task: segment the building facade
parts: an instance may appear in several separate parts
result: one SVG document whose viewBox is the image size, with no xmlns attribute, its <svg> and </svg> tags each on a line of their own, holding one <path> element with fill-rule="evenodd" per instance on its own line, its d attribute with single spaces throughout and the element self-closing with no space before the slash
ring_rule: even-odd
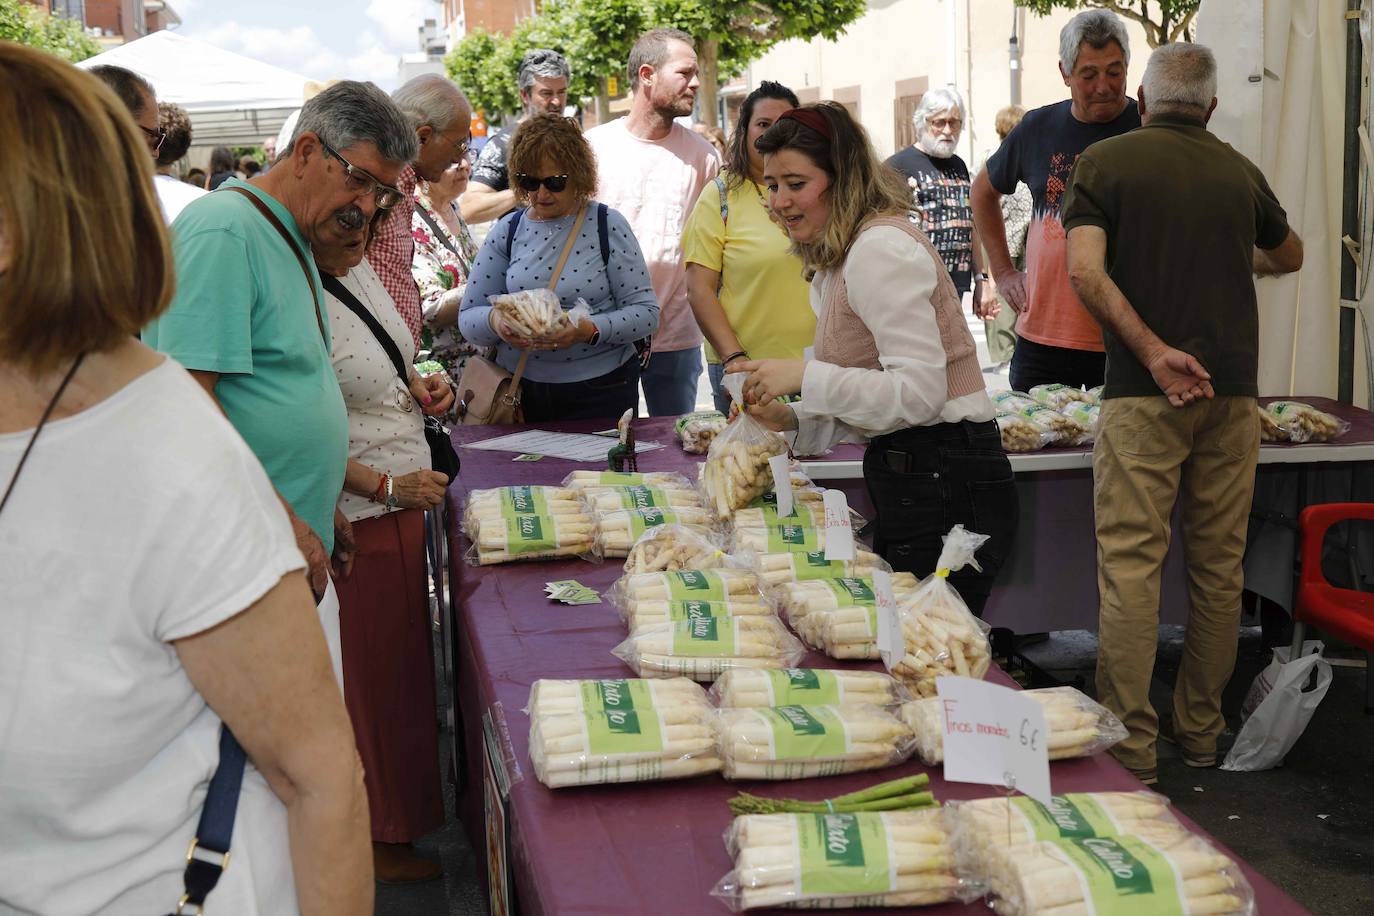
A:
<svg viewBox="0 0 1374 916">
<path fill-rule="evenodd" d="M 442 0 L 442 26 L 447 48 L 450 49 L 471 31 L 485 31 L 490 33 L 509 34 L 519 22 L 538 13 L 541 5 L 540 0 Z"/>
</svg>

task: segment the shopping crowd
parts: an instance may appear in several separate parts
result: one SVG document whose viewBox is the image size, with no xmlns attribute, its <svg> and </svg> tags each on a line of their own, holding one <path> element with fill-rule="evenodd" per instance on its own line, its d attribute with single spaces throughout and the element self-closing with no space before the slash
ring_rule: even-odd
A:
<svg viewBox="0 0 1374 916">
<path fill-rule="evenodd" d="M 1146 782 L 1153 780 L 1159 720 L 1147 697 L 1171 507 L 1181 499 L 1193 607 L 1171 718 L 1188 763 L 1214 764 L 1239 624 L 1242 556 L 1258 446 L 1256 276 L 1298 270 L 1303 249 L 1260 171 L 1206 130 L 1216 99 L 1216 61 L 1202 45 L 1167 45 L 1152 53 L 1134 98 L 1127 95 L 1130 42 L 1117 16 L 1094 9 L 1064 27 L 1058 64 L 1070 97 L 1035 110 L 998 113 L 999 148 L 975 176 L 956 152 L 969 112 L 952 87 L 926 92 L 914 116 L 914 143 L 884 162 L 848 110 L 764 81 L 746 96 L 728 136 L 705 136 L 685 126 L 700 88 L 693 37 L 674 29 L 645 32 L 628 58 L 629 114 L 586 131 L 564 114 L 571 71 L 557 51 L 530 52 L 514 75 L 525 112 L 473 156 L 469 99 L 450 79 L 419 76 L 388 95 L 369 83 L 338 81 L 312 96 L 263 170 L 217 153 L 201 190 L 175 177 L 193 139 L 190 119 L 137 74 L 107 66 L 84 72 L 43 53 L 0 42 L 0 107 L 0 327 L 0 725 L 0 908 L 42 913 L 159 912 L 209 892 L 183 872 L 192 835 L 203 839 L 195 861 L 219 861 L 205 829 L 230 759 L 249 760 L 230 818 L 234 864 L 210 883 L 217 913 L 371 913 L 374 880 L 409 883 L 441 874 L 411 843 L 443 822 L 423 512 L 441 505 L 458 459 L 434 421 L 455 423 L 506 373 L 514 375 L 525 422 L 614 417 L 644 401 L 656 417 L 693 412 L 703 371 L 722 411 L 724 376 L 744 374 L 744 409 L 809 455 L 842 441 L 867 443 L 863 472 L 875 508 L 875 549 L 897 569 L 928 575 L 954 523 L 991 536 L 978 563 L 950 579 L 978 614 L 1010 552 L 1021 510 L 963 305 L 987 322 L 990 351 L 1020 390 L 1047 383 L 1106 388 L 1094 463 L 1101 611 L 1097 694 L 1132 733 L 1113 753 Z M 574 314 L 555 335 L 536 336 L 491 305 L 491 297 L 543 288 Z M 479 248 L 469 226 L 492 223 Z"/>
</svg>

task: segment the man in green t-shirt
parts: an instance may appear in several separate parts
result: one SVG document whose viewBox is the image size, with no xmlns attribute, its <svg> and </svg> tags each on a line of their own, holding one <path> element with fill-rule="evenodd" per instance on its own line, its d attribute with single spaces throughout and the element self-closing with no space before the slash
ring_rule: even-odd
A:
<svg viewBox="0 0 1374 916">
<path fill-rule="evenodd" d="M 1068 234 L 1068 270 L 1073 289 L 1102 328 L 1107 353 L 1105 390 L 1094 454 L 1094 483 L 1100 605 L 1097 687 L 1100 701 L 1120 718 L 1131 734 L 1111 752 L 1146 783 L 1155 781 L 1158 719 L 1148 697 L 1156 650 L 1160 573 L 1170 538 L 1169 521 L 1176 499 L 1180 504 L 1192 606 L 1173 699 L 1173 729 L 1186 765 L 1214 766 L 1224 725 L 1220 700 L 1236 660 L 1245 545 L 1260 440 L 1257 404 L 1258 314 L 1253 276 L 1295 271 L 1302 265 L 1302 245 L 1259 169 L 1208 131 L 1205 124 L 1216 104 L 1216 63 L 1209 48 L 1180 42 L 1154 50 L 1138 94 L 1142 128 L 1089 146 L 1078 158 L 1063 199 L 1060 218 Z"/>
<path fill-rule="evenodd" d="M 187 206 L 172 226 L 178 288 L 170 309 L 144 330 L 143 341 L 183 364 L 218 404 L 259 459 L 286 506 L 318 598 L 326 589 L 331 552 L 345 567 L 351 559 L 347 523 L 336 509 L 347 463 L 348 427 L 345 407 L 331 363 L 329 327 L 312 249 L 360 248 L 366 243 L 368 223 L 376 212 L 397 203 L 396 178 L 417 151 L 415 133 L 389 98 L 370 83 L 342 82 L 312 98 L 302 110 L 291 142 L 273 169 L 249 182 L 234 179 Z"/>
</svg>

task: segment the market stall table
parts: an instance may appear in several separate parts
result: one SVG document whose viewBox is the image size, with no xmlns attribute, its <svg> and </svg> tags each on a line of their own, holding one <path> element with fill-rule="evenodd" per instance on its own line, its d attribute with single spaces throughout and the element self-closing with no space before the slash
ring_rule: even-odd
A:
<svg viewBox="0 0 1374 916">
<path fill-rule="evenodd" d="M 729 783 L 717 775 L 673 782 L 626 784 L 549 790 L 534 779 L 528 756 L 528 721 L 523 712 L 531 684 L 539 678 L 625 678 L 633 673 L 609 652 L 626 636 L 624 626 L 610 605 L 565 606 L 546 599 L 544 583 L 573 577 L 603 594 L 621 573 L 620 563 L 538 562 L 476 568 L 462 562 L 461 506 L 468 490 L 516 484 L 551 484 L 584 465 L 548 458 L 535 462 L 514 462 L 510 454 L 462 449 L 463 471 L 449 493 L 450 572 L 456 625 L 456 695 L 464 734 L 463 786 L 459 811 L 475 848 L 488 849 L 493 839 L 482 826 L 508 829 L 511 855 L 509 866 L 520 913 L 707 914 L 727 911 L 708 891 L 732 867 L 721 837 L 731 818 L 725 800 L 742 789 L 776 796 L 829 797 L 925 769 L 937 800 L 985 797 L 996 792 L 989 787 L 945 783 L 938 768 L 931 770 L 915 762 L 874 772 L 801 781 Z M 1052 764 L 1055 792 L 1140 789 L 1140 784 L 1108 756 Z M 506 822 L 498 800 L 490 822 L 484 817 L 483 716 L 492 713 L 498 735 L 493 744 L 512 771 Z M 1265 915 L 1305 912 L 1263 876 L 1243 865 Z M 694 476 L 695 459 L 671 444 L 666 449 L 640 454 L 640 470 L 680 470 Z M 671 420 L 639 423 L 639 438 L 669 442 Z M 453 432 L 457 445 L 509 431 L 467 426 Z M 990 912 L 980 903 L 922 908 L 932 914 Z M 853 667 L 810 652 L 803 663 L 819 667 Z M 556 428 L 591 432 L 598 424 L 561 424 Z M 996 668 L 988 677 L 1010 683 Z"/>
</svg>

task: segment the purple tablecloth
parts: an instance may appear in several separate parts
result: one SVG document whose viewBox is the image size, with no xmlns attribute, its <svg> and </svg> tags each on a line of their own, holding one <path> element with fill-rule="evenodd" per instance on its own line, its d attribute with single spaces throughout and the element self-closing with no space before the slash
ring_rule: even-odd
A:
<svg viewBox="0 0 1374 916">
<path fill-rule="evenodd" d="M 825 798 L 926 769 L 916 762 L 871 773 L 792 782 L 732 784 L 715 775 L 682 781 L 548 790 L 534 779 L 527 754 L 528 718 L 522 713 L 531 683 L 538 678 L 628 677 L 633 673 L 609 651 L 626 637 L 622 623 L 609 604 L 569 607 L 546 600 L 544 582 L 573 577 L 603 593 L 621 573 L 619 562 L 594 565 L 580 561 L 533 563 L 474 568 L 461 561 L 468 544 L 460 531 L 461 507 L 467 490 L 507 485 L 556 483 L 570 470 L 590 467 L 548 458 L 533 463 L 513 462 L 509 453 L 462 449 L 463 472 L 449 492 L 452 590 L 457 620 L 457 697 L 464 725 L 467 786 L 460 798 L 460 812 L 475 849 L 484 849 L 481 716 L 499 702 L 509 725 L 512 758 L 524 773 L 510 791 L 512 866 L 520 911 L 527 916 L 546 913 L 703 915 L 727 911 L 707 893 L 732 866 L 720 839 L 731 818 L 725 801 L 741 788 L 779 796 Z M 1055 792 L 1140 789 L 1142 785 L 1105 754 L 1088 759 L 1052 764 L 1051 778 Z M 1264 915 L 1306 912 L 1264 877 L 1244 865 Z M 640 470 L 690 470 L 694 460 L 672 443 L 666 449 L 640 454 Z M 985 797 L 996 793 L 991 787 L 944 783 L 939 768 L 928 771 L 937 800 Z M 463 427 L 453 432 L 456 445 L 505 433 L 506 428 Z M 669 441 L 670 421 L 641 422 L 639 438 Z M 923 908 L 930 914 L 989 912 L 981 903 Z M 842 665 L 813 652 L 802 663 L 829 668 Z M 557 428 L 589 432 L 605 423 L 568 423 Z M 1010 684 L 999 670 L 989 677 Z"/>
</svg>

